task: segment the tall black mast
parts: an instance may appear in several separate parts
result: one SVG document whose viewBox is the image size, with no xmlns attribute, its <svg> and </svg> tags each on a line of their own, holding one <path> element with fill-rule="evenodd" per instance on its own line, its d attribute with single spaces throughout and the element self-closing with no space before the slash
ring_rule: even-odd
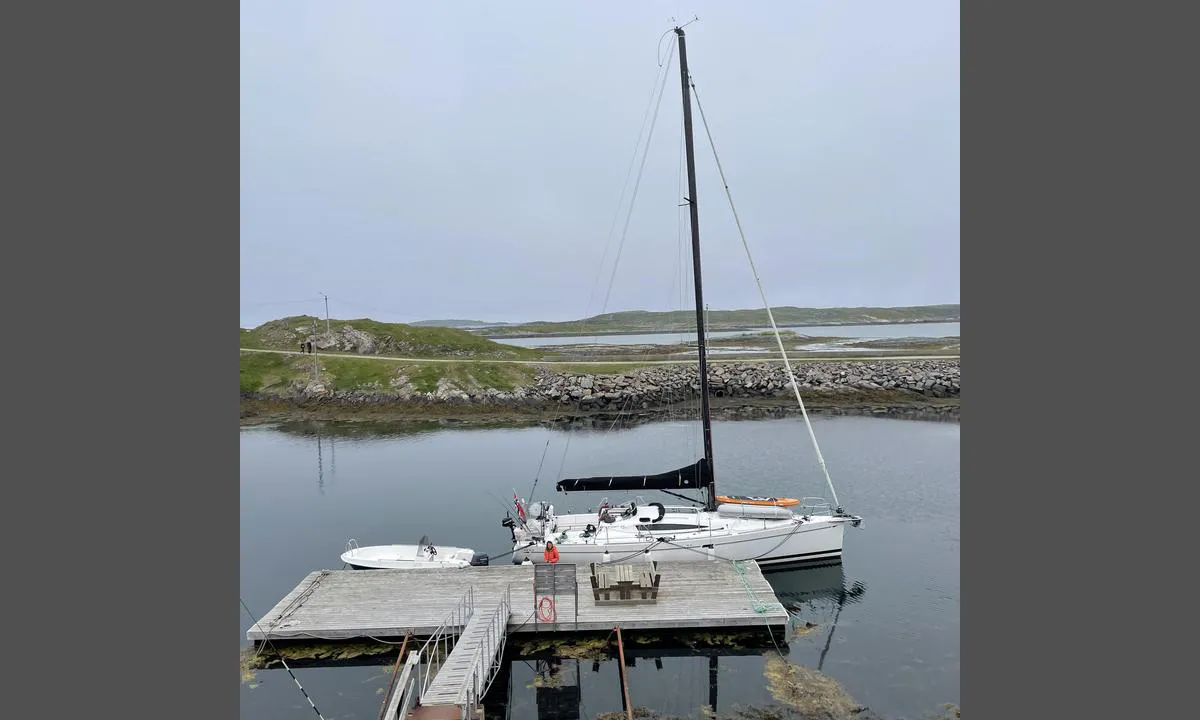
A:
<svg viewBox="0 0 1200 720">
<path fill-rule="evenodd" d="M 704 456 L 709 472 L 713 474 L 713 456 L 706 353 L 703 295 L 698 223 L 698 212 L 694 154 L 692 134 L 691 100 L 684 31 L 680 26 L 673 29 L 678 37 L 688 181 L 688 195 L 686 199 L 689 206 L 694 275 L 699 363 L 700 403 L 703 428 Z M 708 484 L 706 502 L 708 510 L 714 510 L 716 506 L 715 493 L 715 484 Z"/>
</svg>

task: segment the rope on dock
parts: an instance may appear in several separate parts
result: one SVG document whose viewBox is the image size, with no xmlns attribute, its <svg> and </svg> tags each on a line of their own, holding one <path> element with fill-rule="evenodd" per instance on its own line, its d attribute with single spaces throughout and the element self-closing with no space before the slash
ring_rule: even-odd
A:
<svg viewBox="0 0 1200 720">
<path fill-rule="evenodd" d="M 750 599 L 754 611 L 759 614 L 763 614 L 771 609 L 770 605 L 764 602 L 759 598 L 747 579 L 747 571 L 744 562 L 740 560 L 734 560 L 732 564 L 742 585 Z"/>
<path fill-rule="evenodd" d="M 725 558 L 713 555 L 711 559 L 728 562 L 732 565 L 740 580 L 751 602 L 751 606 L 756 613 L 763 616 L 765 626 L 772 643 L 780 657 L 786 660 L 786 657 L 775 638 L 769 621 L 765 616 L 766 612 L 772 608 L 760 599 L 748 581 L 745 561 Z M 709 557 L 707 553 L 663 539 L 663 543 L 679 548 L 692 551 Z M 799 523 L 776 547 L 780 545 L 795 533 L 800 526 Z"/>
<path fill-rule="evenodd" d="M 270 639 L 271 634 L 276 627 L 289 615 L 299 608 L 313 593 L 322 580 L 329 575 L 329 570 L 321 570 L 313 581 L 286 606 L 280 612 L 277 617 L 270 621 L 262 642 L 259 646 L 255 655 L 256 659 Z M 264 627 L 255 619 L 255 624 L 259 626 L 260 630 Z"/>
<path fill-rule="evenodd" d="M 743 561 L 739 560 L 735 560 L 731 562 L 751 601 L 752 607 L 757 614 L 764 615 L 764 623 L 769 636 L 775 648 L 781 659 L 787 659 L 775 638 L 769 622 L 765 616 L 765 614 L 771 607 L 762 601 L 750 585 L 746 575 L 746 569 Z"/>
<path fill-rule="evenodd" d="M 330 570 L 321 570 L 309 585 L 300 593 L 281 611 L 277 617 L 268 623 L 272 629 L 281 622 L 288 616 L 296 611 L 306 600 L 310 598 L 323 579 L 329 575 Z"/>
<path fill-rule="evenodd" d="M 279 658 L 282 664 L 310 705 L 320 720 L 325 720 L 313 701 L 304 689 L 286 662 L 282 654 L 267 635 L 266 642 L 270 643 L 273 650 Z M 258 621 L 245 603 L 243 599 L 239 598 L 242 606 L 250 617 L 253 623 L 261 628 Z"/>
</svg>

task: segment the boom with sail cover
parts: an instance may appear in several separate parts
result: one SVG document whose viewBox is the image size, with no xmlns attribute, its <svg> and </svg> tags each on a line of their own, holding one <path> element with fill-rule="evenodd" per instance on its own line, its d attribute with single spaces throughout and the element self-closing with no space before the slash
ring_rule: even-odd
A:
<svg viewBox="0 0 1200 720">
<path fill-rule="evenodd" d="M 664 490 L 699 489 L 711 487 L 713 483 L 713 474 L 706 458 L 701 458 L 694 463 L 674 470 L 653 475 L 601 476 L 564 479 L 555 484 L 557 492 L 625 490 Z"/>
</svg>

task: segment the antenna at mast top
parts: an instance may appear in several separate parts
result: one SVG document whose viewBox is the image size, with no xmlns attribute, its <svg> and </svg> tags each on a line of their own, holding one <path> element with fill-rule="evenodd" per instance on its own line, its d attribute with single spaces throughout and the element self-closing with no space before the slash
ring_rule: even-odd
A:
<svg viewBox="0 0 1200 720">
<path fill-rule="evenodd" d="M 663 63 L 661 48 L 661 40 L 672 32 L 674 32 L 681 37 L 683 36 L 682 28 L 699 20 L 698 16 L 694 16 L 693 19 L 682 25 L 678 25 L 675 17 L 671 17 L 670 21 L 674 27 L 665 31 L 660 37 L 658 43 L 658 56 L 659 66 L 661 67 Z"/>
<path fill-rule="evenodd" d="M 694 15 L 692 20 L 690 20 L 682 25 L 675 25 L 677 26 L 673 29 L 678 33 L 685 27 L 695 22 L 699 21 L 699 17 Z M 674 17 L 670 18 L 672 23 L 677 23 L 676 19 Z"/>
<path fill-rule="evenodd" d="M 683 29 L 687 26 L 700 20 L 700 17 L 696 16 L 691 16 L 690 20 L 682 25 L 677 25 L 674 29 L 677 35 L 683 35 Z M 676 22 L 676 19 L 670 18 L 672 23 Z"/>
</svg>

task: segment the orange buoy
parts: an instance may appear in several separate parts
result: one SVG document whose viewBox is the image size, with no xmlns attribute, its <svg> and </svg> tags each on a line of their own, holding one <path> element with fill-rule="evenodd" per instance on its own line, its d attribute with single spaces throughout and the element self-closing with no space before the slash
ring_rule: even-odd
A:
<svg viewBox="0 0 1200 720">
<path fill-rule="evenodd" d="M 721 503 L 730 504 L 769 506 L 788 507 L 800 504 L 800 500 L 793 498 L 784 498 L 734 495 L 736 496 L 717 496 L 717 501 Z"/>
</svg>

